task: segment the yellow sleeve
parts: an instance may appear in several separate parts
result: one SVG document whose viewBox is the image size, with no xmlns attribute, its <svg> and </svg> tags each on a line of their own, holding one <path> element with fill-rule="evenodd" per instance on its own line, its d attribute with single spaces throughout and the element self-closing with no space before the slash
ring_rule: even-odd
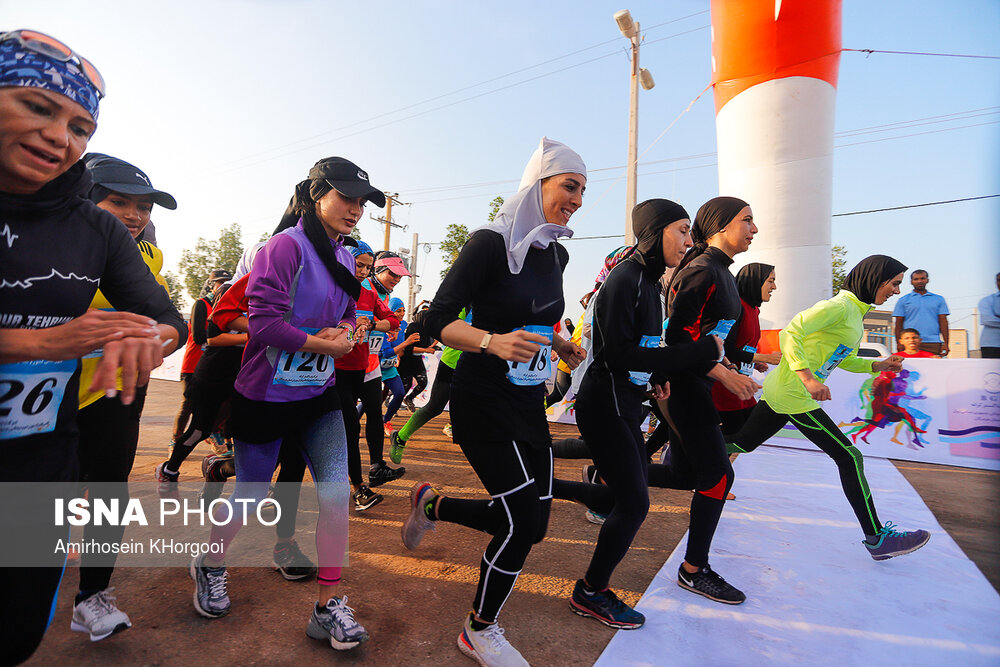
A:
<svg viewBox="0 0 1000 667">
<path fill-rule="evenodd" d="M 794 316 L 787 326 L 779 332 L 779 344 L 783 359 L 787 361 L 789 369 L 793 371 L 809 369 L 808 355 L 804 345 L 806 338 L 815 333 L 831 327 L 841 321 L 845 315 L 843 307 L 840 303 L 826 300 L 818 303 Z"/>
</svg>

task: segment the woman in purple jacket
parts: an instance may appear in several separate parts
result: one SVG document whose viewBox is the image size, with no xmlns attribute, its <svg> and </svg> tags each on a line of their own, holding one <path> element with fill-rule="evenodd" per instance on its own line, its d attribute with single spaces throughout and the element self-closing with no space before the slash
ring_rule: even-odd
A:
<svg viewBox="0 0 1000 667">
<path fill-rule="evenodd" d="M 385 196 L 368 182 L 366 173 L 344 158 L 324 158 L 310 170 L 309 179 L 298 184 L 293 203 L 298 222 L 272 237 L 256 258 L 247 287 L 250 335 L 236 382 L 229 424 L 234 436 L 237 484 L 230 502 L 245 499 L 260 501 L 266 496 L 283 439 L 295 438 L 316 482 L 320 509 L 316 532 L 320 593 L 306 632 L 312 638 L 328 640 L 335 649 L 349 649 L 369 639 L 365 630 L 355 619 L 345 597 L 333 596 L 347 548 L 349 486 L 347 471 L 346 437 L 337 394 L 333 359 L 350 352 L 355 321 L 355 302 L 362 289 L 354 274 L 355 259 L 342 243 L 359 219 L 367 200 L 384 207 Z M 190 572 L 196 583 L 194 602 L 197 612 L 212 619 L 225 615 L 230 609 L 223 555 L 242 525 L 238 519 L 212 529 L 211 542 L 223 544 L 222 555 L 203 554 L 192 561 Z"/>
</svg>

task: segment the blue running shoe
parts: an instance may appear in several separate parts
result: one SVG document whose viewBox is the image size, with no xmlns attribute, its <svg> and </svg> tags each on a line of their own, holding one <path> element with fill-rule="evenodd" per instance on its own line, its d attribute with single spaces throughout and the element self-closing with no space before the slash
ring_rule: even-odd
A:
<svg viewBox="0 0 1000 667">
<path fill-rule="evenodd" d="M 873 559 L 877 561 L 887 560 L 893 557 L 908 554 L 922 547 L 929 541 L 930 533 L 924 530 L 919 530 L 908 532 L 901 532 L 896 530 L 892 522 L 886 522 L 878 534 L 878 541 L 874 544 L 863 541 Z"/>
<path fill-rule="evenodd" d="M 631 630 L 640 628 L 644 625 L 645 619 L 644 615 L 636 611 L 617 597 L 615 593 L 609 589 L 592 593 L 587 590 L 582 579 L 576 582 L 570 601 L 570 608 L 576 614 L 587 617 L 591 617 L 612 628 Z"/>
</svg>

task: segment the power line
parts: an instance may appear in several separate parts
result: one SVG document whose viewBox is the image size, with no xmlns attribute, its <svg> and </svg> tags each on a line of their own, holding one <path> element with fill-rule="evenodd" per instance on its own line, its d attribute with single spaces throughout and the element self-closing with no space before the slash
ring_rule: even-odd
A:
<svg viewBox="0 0 1000 667">
<path fill-rule="evenodd" d="M 913 208 L 940 205 L 961 202 L 987 199 L 1000 197 L 1000 194 L 988 195 L 949 200 L 945 200 L 909 205 L 868 210 L 834 214 L 832 217 L 838 217 L 858 215 Z"/>
<path fill-rule="evenodd" d="M 868 49 L 860 49 L 842 48 L 841 51 L 857 52 L 869 55 L 876 53 L 885 54 L 948 57 L 978 59 L 985 59 L 1000 60 L 1000 56 L 965 54 L 944 53 L 922 52 L 899 51 Z"/>
</svg>

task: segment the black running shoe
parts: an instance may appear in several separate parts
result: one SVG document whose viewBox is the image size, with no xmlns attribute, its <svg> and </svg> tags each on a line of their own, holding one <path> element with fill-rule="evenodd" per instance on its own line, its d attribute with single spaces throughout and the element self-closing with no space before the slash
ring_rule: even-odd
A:
<svg viewBox="0 0 1000 667">
<path fill-rule="evenodd" d="M 369 486 L 373 488 L 402 477 L 406 471 L 405 467 L 401 466 L 394 469 L 388 466 L 384 460 L 372 465 L 369 472 Z"/>
<path fill-rule="evenodd" d="M 689 573 L 681 566 L 678 572 L 678 585 L 685 589 L 703 596 L 717 602 L 734 605 L 743 603 L 746 599 L 746 595 L 727 582 L 719 575 L 706 565 L 694 573 Z"/>
<path fill-rule="evenodd" d="M 294 539 L 287 543 L 276 544 L 273 551 L 272 567 L 282 575 L 287 581 L 297 581 L 312 577 L 316 573 L 317 569 L 315 565 L 301 550 Z"/>
<path fill-rule="evenodd" d="M 616 594 L 609 589 L 604 591 L 588 592 L 584 585 L 583 580 L 577 580 L 570 601 L 570 608 L 576 614 L 587 617 L 591 617 L 612 628 L 625 629 L 637 629 L 643 626 L 645 619 L 644 615 L 638 612 L 618 598 Z"/>
<path fill-rule="evenodd" d="M 369 487 L 362 485 L 353 495 L 356 511 L 362 511 L 368 509 L 381 502 L 385 498 L 380 494 L 372 491 Z"/>
</svg>

